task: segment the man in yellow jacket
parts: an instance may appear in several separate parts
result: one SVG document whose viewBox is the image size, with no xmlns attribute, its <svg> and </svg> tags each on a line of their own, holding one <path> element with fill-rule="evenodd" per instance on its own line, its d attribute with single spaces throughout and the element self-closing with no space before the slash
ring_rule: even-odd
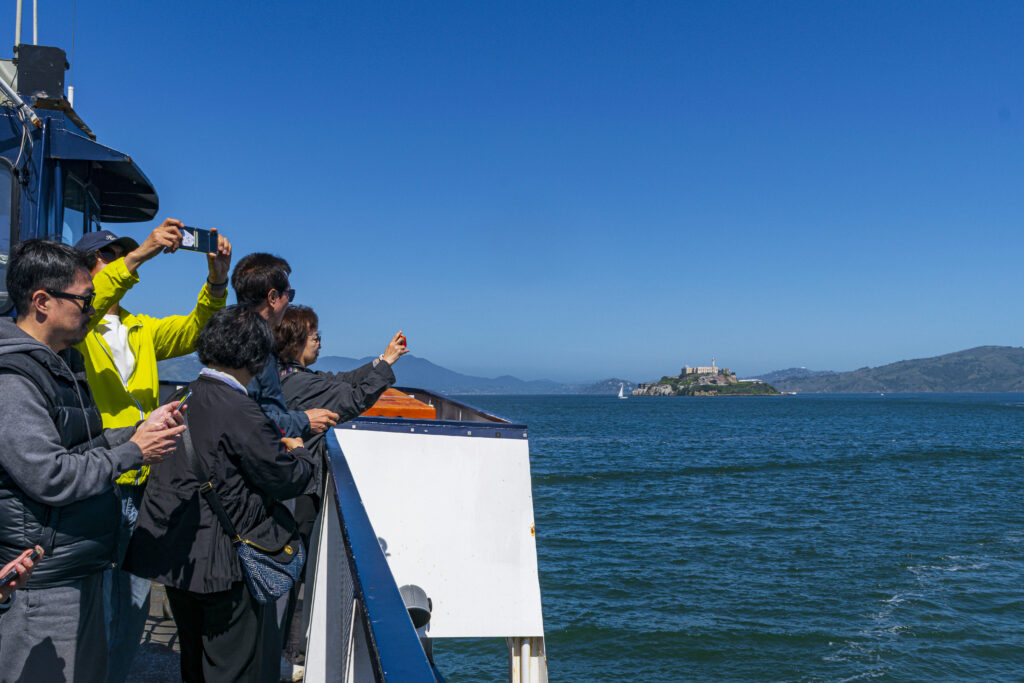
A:
<svg viewBox="0 0 1024 683">
<path fill-rule="evenodd" d="M 181 245 L 183 223 L 168 218 L 151 233 L 141 245 L 126 237 L 119 238 L 106 230 L 88 233 L 75 246 L 95 258 L 92 273 L 95 290 L 94 313 L 86 340 L 76 347 L 85 357 L 88 381 L 106 428 L 129 426 L 144 418 L 159 405 L 158 361 L 192 353 L 201 330 L 213 313 L 225 306 L 232 247 L 226 238 L 218 236 L 218 252 L 207 254 L 209 277 L 200 290 L 196 306 L 190 314 L 159 318 L 132 314 L 120 307 L 120 300 L 139 280 L 138 267 L 162 252 L 173 252 Z M 149 610 L 150 582 L 131 575 L 118 568 L 112 568 L 103 576 L 109 659 L 108 682 L 119 683 L 126 680 Z M 149 468 L 144 466 L 140 470 L 123 473 L 117 483 L 122 502 L 122 541 L 119 545 L 119 562 L 132 532 Z"/>
</svg>

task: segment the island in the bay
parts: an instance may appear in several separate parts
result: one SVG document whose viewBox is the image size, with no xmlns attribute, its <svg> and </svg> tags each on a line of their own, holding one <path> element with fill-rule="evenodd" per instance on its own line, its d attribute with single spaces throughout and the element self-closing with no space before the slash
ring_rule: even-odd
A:
<svg viewBox="0 0 1024 683">
<path fill-rule="evenodd" d="M 770 385 L 759 379 L 737 379 L 736 375 L 727 368 L 718 368 L 713 358 L 711 366 L 684 366 L 679 376 L 664 376 L 658 382 L 642 383 L 631 393 L 635 396 L 747 396 L 776 395 L 780 393 Z"/>
</svg>

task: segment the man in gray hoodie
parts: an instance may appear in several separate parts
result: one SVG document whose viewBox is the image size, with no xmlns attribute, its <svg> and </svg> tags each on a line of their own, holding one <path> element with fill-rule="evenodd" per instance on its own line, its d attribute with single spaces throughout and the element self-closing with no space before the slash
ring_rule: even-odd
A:
<svg viewBox="0 0 1024 683">
<path fill-rule="evenodd" d="M 82 356 L 72 347 L 84 339 L 92 309 L 93 287 L 85 255 L 65 244 L 31 239 L 14 247 L 7 273 L 7 289 L 18 311 L 17 320 L 0 319 L 0 566 L 13 559 L 27 547 L 42 545 L 44 553 L 27 585 L 0 622 L 0 680 L 95 681 L 106 678 L 107 652 L 102 600 L 102 573 L 113 559 L 121 513 L 113 483 L 122 472 L 158 462 L 174 450 L 184 428 L 175 404 L 161 407 L 139 426 L 105 431 L 86 381 Z"/>
</svg>

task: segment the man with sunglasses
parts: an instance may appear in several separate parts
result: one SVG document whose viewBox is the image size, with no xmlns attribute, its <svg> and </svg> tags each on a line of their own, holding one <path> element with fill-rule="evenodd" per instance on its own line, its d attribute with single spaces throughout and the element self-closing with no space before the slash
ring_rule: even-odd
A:
<svg viewBox="0 0 1024 683">
<path fill-rule="evenodd" d="M 107 230 L 88 233 L 75 245 L 89 259 L 96 300 L 88 335 L 78 347 L 85 359 L 88 380 L 106 428 L 133 425 L 159 406 L 158 361 L 193 353 L 200 332 L 212 315 L 225 306 L 232 245 L 222 234 L 218 236 L 218 252 L 207 254 L 208 279 L 200 286 L 195 307 L 189 314 L 158 318 L 130 313 L 119 306 L 123 296 L 140 281 L 138 267 L 162 253 L 173 253 L 181 244 L 183 223 L 169 218 L 151 232 L 141 245 L 128 237 L 119 237 Z M 110 661 L 107 680 L 111 683 L 123 683 L 129 672 L 149 610 L 150 582 L 115 567 L 106 572 L 104 583 Z M 122 554 L 132 533 L 148 475 L 148 466 L 122 474 L 116 483 L 122 502 L 121 550 Z"/>
<path fill-rule="evenodd" d="M 273 328 L 279 325 L 289 304 L 295 301 L 296 293 L 290 284 L 291 267 L 283 258 L 267 253 L 252 253 L 240 259 L 231 276 L 231 282 L 239 305 L 253 307 Z M 246 387 L 247 394 L 259 404 L 264 413 L 274 422 L 284 437 L 308 438 L 337 424 L 338 413 L 322 408 L 291 411 L 286 404 L 279 376 L 279 360 L 273 352 L 261 372 Z M 272 629 L 270 620 L 264 637 L 276 639 L 280 647 L 284 647 L 286 625 L 289 614 L 289 594 L 277 600 L 277 616 Z M 282 658 L 281 663 L 282 679 L 291 680 L 295 672 L 288 661 Z M 288 501 L 289 511 L 294 511 L 294 501 Z M 313 486 L 319 477 L 314 477 L 310 481 Z"/>
<path fill-rule="evenodd" d="M 174 451 L 184 428 L 173 404 L 156 409 L 137 429 L 133 425 L 120 429 L 105 429 L 89 388 L 81 354 L 73 348 L 88 334 L 95 293 L 85 254 L 58 242 L 35 239 L 19 243 L 13 250 L 5 281 L 18 317 L 0 319 L 0 565 L 5 564 L 38 543 L 45 552 L 19 598 L 0 619 L 0 679 L 30 681 L 103 681 L 107 673 L 107 651 L 102 590 L 103 574 L 115 556 L 122 510 L 111 486 L 121 473 L 159 462 Z"/>
<path fill-rule="evenodd" d="M 230 279 L 239 304 L 253 307 L 267 320 L 272 329 L 279 325 L 289 304 L 294 301 L 296 294 L 289 281 L 291 267 L 283 258 L 265 253 L 252 253 L 240 259 Z M 259 375 L 255 377 L 247 388 L 249 396 L 258 402 L 264 413 L 274 421 L 284 436 L 306 438 L 323 432 L 328 428 L 337 424 L 338 414 L 322 408 L 294 412 L 287 407 L 278 374 L 279 360 L 273 355 Z"/>
</svg>

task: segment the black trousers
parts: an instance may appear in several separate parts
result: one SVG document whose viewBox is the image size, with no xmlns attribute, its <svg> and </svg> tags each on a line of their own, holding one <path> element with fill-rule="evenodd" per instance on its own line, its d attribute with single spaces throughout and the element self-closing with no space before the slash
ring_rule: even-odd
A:
<svg viewBox="0 0 1024 683">
<path fill-rule="evenodd" d="M 229 590 L 210 594 L 202 594 L 166 587 L 166 593 L 178 630 L 181 649 L 181 679 L 188 683 L 215 683 L 241 681 L 257 683 L 261 680 L 276 681 L 279 677 L 280 643 L 271 602 L 270 610 L 253 599 L 244 582 L 236 582 Z"/>
</svg>

